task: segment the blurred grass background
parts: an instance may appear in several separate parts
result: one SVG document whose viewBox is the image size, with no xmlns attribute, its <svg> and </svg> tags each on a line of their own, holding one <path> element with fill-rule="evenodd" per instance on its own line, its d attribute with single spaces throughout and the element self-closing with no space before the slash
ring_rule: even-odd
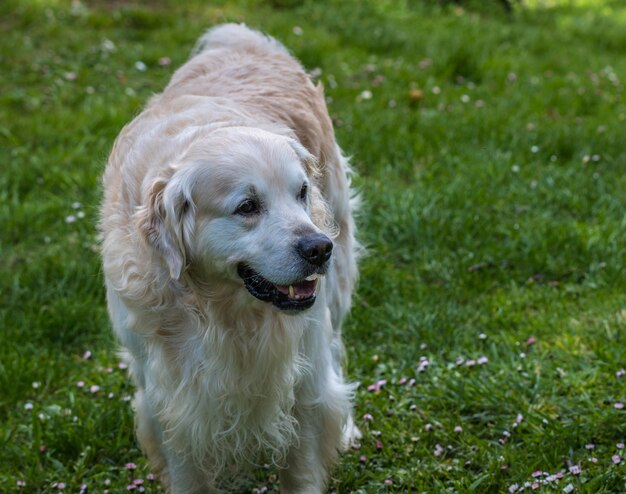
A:
<svg viewBox="0 0 626 494">
<path fill-rule="evenodd" d="M 330 486 L 331 492 L 624 492 L 625 428 L 625 261 L 626 5 L 618 0 L 512 0 L 509 14 L 498 1 L 360 0 L 114 1 L 6 0 L 0 4 L 0 458 L 0 492 L 92 492 L 159 491 L 133 438 L 129 380 L 118 364 L 106 312 L 96 233 L 101 173 L 114 138 L 152 94 L 160 91 L 206 28 L 225 21 L 245 22 L 282 40 L 325 87 L 339 142 L 352 159 L 363 201 L 359 217 L 360 238 L 368 249 L 352 314 L 345 328 L 350 378 L 360 382 L 355 413 L 364 435 L 360 448 L 344 454 Z M 246 491 L 279 492 L 273 473 L 261 469 Z"/>
</svg>

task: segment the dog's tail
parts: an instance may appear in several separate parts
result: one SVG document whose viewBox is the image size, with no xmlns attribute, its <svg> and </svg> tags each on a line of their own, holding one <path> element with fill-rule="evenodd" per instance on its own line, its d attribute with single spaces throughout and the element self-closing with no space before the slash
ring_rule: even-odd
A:
<svg viewBox="0 0 626 494">
<path fill-rule="evenodd" d="M 191 54 L 192 57 L 206 50 L 218 48 L 235 47 L 247 48 L 248 47 L 262 47 L 275 51 L 277 50 L 284 53 L 288 53 L 288 50 L 279 42 L 273 38 L 265 35 L 258 31 L 249 28 L 243 24 L 227 23 L 210 28 L 197 42 Z"/>
</svg>

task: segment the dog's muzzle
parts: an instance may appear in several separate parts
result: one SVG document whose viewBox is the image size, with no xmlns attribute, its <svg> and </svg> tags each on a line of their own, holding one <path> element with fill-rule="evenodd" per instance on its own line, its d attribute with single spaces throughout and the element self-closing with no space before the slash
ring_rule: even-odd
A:
<svg viewBox="0 0 626 494">
<path fill-rule="evenodd" d="M 315 303 L 319 278 L 326 271 L 332 252 L 333 245 L 331 240 L 321 234 L 299 240 L 295 248 L 302 260 L 306 261 L 310 274 L 302 279 L 287 285 L 276 284 L 265 278 L 245 263 L 240 263 L 237 268 L 238 274 L 243 281 L 246 288 L 251 295 L 262 301 L 271 303 L 279 309 L 289 311 L 300 311 L 308 309 Z"/>
<path fill-rule="evenodd" d="M 316 274 L 311 275 L 298 282 L 287 285 L 274 284 L 260 275 L 246 264 L 239 264 L 237 270 L 238 274 L 242 279 L 246 288 L 251 295 L 264 302 L 271 302 L 273 305 L 282 310 L 300 311 L 310 308 L 314 303 L 316 298 L 317 286 L 320 275 Z"/>
</svg>

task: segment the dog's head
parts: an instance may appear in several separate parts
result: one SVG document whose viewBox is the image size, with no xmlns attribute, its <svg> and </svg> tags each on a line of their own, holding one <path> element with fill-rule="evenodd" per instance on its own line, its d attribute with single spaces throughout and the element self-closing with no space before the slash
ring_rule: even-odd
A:
<svg viewBox="0 0 626 494">
<path fill-rule="evenodd" d="M 189 269 L 203 284 L 222 283 L 237 284 L 259 300 L 270 303 L 282 310 L 295 311 L 310 308 L 315 302 L 319 277 L 327 272 L 333 249 L 332 234 L 323 200 L 315 184 L 316 161 L 301 144 L 290 138 L 259 130 L 237 127 L 231 127 L 216 131 L 192 144 L 177 163 L 164 170 L 145 185 L 143 205 L 137 213 L 138 227 L 151 247 L 160 255 L 172 278 L 177 280 Z"/>
</svg>

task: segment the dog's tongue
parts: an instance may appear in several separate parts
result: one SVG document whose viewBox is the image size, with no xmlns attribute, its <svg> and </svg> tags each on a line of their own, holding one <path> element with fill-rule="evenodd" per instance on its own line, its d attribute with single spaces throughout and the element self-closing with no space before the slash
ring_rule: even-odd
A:
<svg viewBox="0 0 626 494">
<path fill-rule="evenodd" d="M 307 281 L 306 280 L 292 285 L 275 285 L 277 290 L 282 293 L 293 299 L 303 299 L 311 297 L 315 293 L 317 282 L 317 280 Z"/>
</svg>

